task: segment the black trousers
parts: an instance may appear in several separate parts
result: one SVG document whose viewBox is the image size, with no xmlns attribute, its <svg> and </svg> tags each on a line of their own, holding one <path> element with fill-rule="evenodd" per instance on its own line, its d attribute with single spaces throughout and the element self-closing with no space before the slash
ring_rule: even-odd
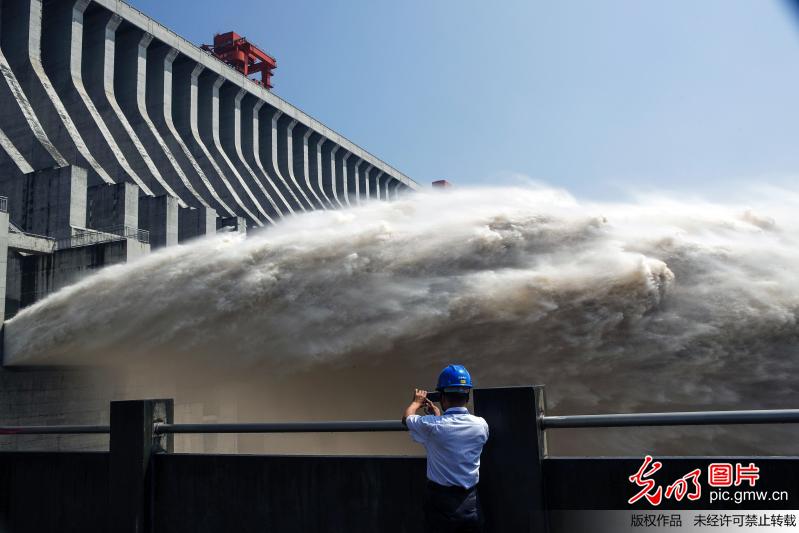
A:
<svg viewBox="0 0 799 533">
<path fill-rule="evenodd" d="M 428 480 L 424 506 L 425 528 L 425 533 L 478 533 L 482 531 L 482 515 L 476 486 L 469 489 L 458 487 L 443 486 Z"/>
</svg>

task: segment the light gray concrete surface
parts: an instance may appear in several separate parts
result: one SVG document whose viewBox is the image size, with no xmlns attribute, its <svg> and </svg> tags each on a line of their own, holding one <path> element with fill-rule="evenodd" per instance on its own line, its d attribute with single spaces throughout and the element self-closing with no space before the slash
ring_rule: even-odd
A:
<svg viewBox="0 0 799 533">
<path fill-rule="evenodd" d="M 252 154 L 252 101 L 243 105 L 247 92 L 242 89 L 238 89 L 233 100 L 233 113 L 232 134 L 222 134 L 222 139 L 228 141 L 224 148 L 229 151 L 231 136 L 233 141 L 232 148 L 235 153 L 234 161 L 243 169 L 243 173 L 251 179 L 268 203 L 262 204 L 273 219 L 277 220 L 283 216 L 273 196 L 275 190 L 270 191 L 258 175 L 250 163 L 249 157 L 244 154 Z"/>
<path fill-rule="evenodd" d="M 327 193 L 325 185 L 325 179 L 328 179 L 324 171 L 323 158 L 323 148 L 328 140 L 321 135 L 315 132 L 313 138 L 315 137 L 315 142 L 311 142 L 309 146 L 309 152 L 313 151 L 314 155 L 309 155 L 311 163 L 310 166 L 312 173 L 316 175 L 316 185 L 319 192 L 327 207 L 334 208 L 334 205 Z"/>
<path fill-rule="evenodd" d="M 127 182 L 123 182 L 115 185 L 103 184 L 89 187 L 87 197 L 86 227 L 103 231 L 120 227 L 139 228 L 139 188 L 134 184 Z M 82 226 L 80 223 L 75 226 Z"/>
<path fill-rule="evenodd" d="M 0 147 L 13 162 L 22 173 L 27 173 L 32 172 L 33 168 L 27 161 L 3 130 L 0 127 Z"/>
<path fill-rule="evenodd" d="M 254 138 L 257 139 L 256 154 L 261 169 L 265 171 L 271 181 L 276 187 L 291 213 L 295 214 L 303 211 L 300 203 L 295 192 L 289 185 L 279 170 L 276 162 L 277 146 L 276 133 L 277 129 L 276 121 L 282 113 L 267 105 L 262 105 L 257 115 L 257 121 L 254 120 Z"/>
<path fill-rule="evenodd" d="M 302 160 L 303 153 L 301 142 L 294 142 L 302 139 L 301 130 L 296 128 L 298 122 L 292 118 L 286 125 L 285 132 L 280 132 L 280 138 L 285 138 L 285 150 L 279 143 L 279 152 L 281 155 L 281 162 L 288 174 L 292 183 L 301 193 L 310 210 L 318 209 L 311 199 L 313 194 L 303 177 L 304 167 Z M 299 138 L 295 140 L 295 130 Z"/>
<path fill-rule="evenodd" d="M 8 240 L 7 251 L 14 251 L 26 254 L 44 255 L 54 253 L 56 241 L 51 238 L 34 236 L 29 234 L 14 232 L 8 230 Z M 3 291 L 5 291 L 5 285 L 3 285 Z M 8 254 L 5 259 L 8 260 Z"/>
<path fill-rule="evenodd" d="M 344 205 L 339 197 L 340 189 L 340 174 L 339 169 L 340 167 L 337 163 L 337 155 L 341 148 L 339 145 L 331 145 L 329 156 L 329 161 L 326 162 L 328 169 L 329 167 L 330 184 L 329 186 L 332 191 L 333 200 L 340 207 L 344 207 Z"/>
<path fill-rule="evenodd" d="M 171 94 L 167 100 L 169 104 L 167 111 L 171 112 L 168 119 L 186 148 L 191 159 L 195 163 L 199 175 L 203 176 L 209 191 L 214 191 L 224 214 L 234 214 L 240 208 L 238 196 L 224 177 L 220 176 L 221 170 L 216 167 L 200 138 L 197 128 L 198 102 L 197 78 L 202 67 L 183 58 L 175 52 L 171 51 L 165 57 L 166 74 L 165 81 L 165 92 L 167 87 L 171 88 Z"/>
<path fill-rule="evenodd" d="M 321 154 L 320 168 L 322 169 L 322 184 L 325 195 L 332 207 L 337 208 L 343 207 L 338 200 L 335 185 L 336 181 L 335 174 L 334 153 L 338 150 L 339 146 L 326 138 L 321 144 L 320 152 Z"/>
<path fill-rule="evenodd" d="M 61 247 L 75 244 L 74 232 L 112 227 L 149 229 L 156 247 L 211 233 L 218 227 L 259 226 L 299 212 L 358 204 L 365 197 L 389 198 L 400 190 L 417 188 L 416 183 L 331 130 L 119 0 L 3 0 L 0 9 L 0 191 L 8 197 L 9 219 L 21 228 L 14 232 L 18 251 L 24 246 L 43 254 L 52 243 L 36 241 L 38 233 L 65 242 Z"/>
<path fill-rule="evenodd" d="M 332 163 L 334 172 L 334 189 L 336 198 L 342 207 L 347 207 L 348 203 L 346 202 L 347 196 L 344 167 L 344 158 L 348 153 L 338 145 L 334 150 Z"/>
<path fill-rule="evenodd" d="M 254 97 L 240 89 L 234 101 L 235 110 L 234 119 L 234 127 L 235 145 L 238 156 L 246 170 L 257 183 L 266 197 L 271 207 L 274 219 L 279 219 L 291 212 L 279 191 L 263 169 L 257 154 L 259 137 L 257 133 L 259 125 L 258 120 L 258 113 L 264 102 L 256 101 Z"/>
<path fill-rule="evenodd" d="M 253 224 L 260 224 L 258 218 L 240 196 L 237 189 L 233 185 L 233 180 L 228 178 L 210 151 L 213 144 L 211 128 L 212 86 L 217 77 L 212 72 L 210 76 L 201 77 L 205 66 L 179 58 L 173 73 L 173 87 L 175 92 L 173 96 L 173 117 L 178 127 L 183 129 L 185 138 L 189 136 L 193 140 L 192 151 L 216 189 L 224 197 L 226 202 L 236 206 L 236 212 L 241 212 Z"/>
<path fill-rule="evenodd" d="M 301 193 L 310 210 L 318 209 L 318 205 L 314 202 L 314 195 L 312 190 L 304 178 L 304 169 L 302 137 L 303 137 L 302 127 L 298 127 L 299 122 L 291 118 L 286 127 L 285 134 L 285 150 L 280 146 L 280 154 L 285 157 L 281 159 L 286 168 L 292 182 Z"/>
<path fill-rule="evenodd" d="M 373 167 L 370 171 L 368 176 L 367 185 L 367 196 L 369 199 L 373 199 L 377 198 L 378 187 L 377 186 L 377 180 L 381 173 L 380 169 Z"/>
<path fill-rule="evenodd" d="M 280 111 L 277 111 L 272 114 L 271 121 L 271 130 L 269 136 L 271 152 L 268 157 L 271 159 L 272 167 L 278 178 L 283 185 L 290 193 L 296 204 L 300 210 L 305 211 L 309 202 L 297 185 L 291 178 L 288 172 L 287 157 L 288 146 L 286 133 L 288 127 L 292 120 L 289 116 L 285 115 Z"/>
<path fill-rule="evenodd" d="M 315 208 L 322 209 L 326 209 L 325 203 L 321 200 L 320 193 L 316 188 L 317 179 L 312 179 L 312 175 L 316 176 L 315 171 L 316 157 L 311 140 L 315 132 L 303 126 L 299 126 L 294 128 L 294 145 L 303 147 L 301 152 L 295 150 L 295 170 L 300 166 L 301 174 L 306 185 L 312 196 Z"/>
<path fill-rule="evenodd" d="M 344 199 L 347 206 L 351 206 L 351 197 L 352 193 L 351 186 L 351 166 L 349 162 L 352 154 L 346 151 L 342 159 L 341 171 L 342 175 L 342 182 L 344 194 Z"/>
<path fill-rule="evenodd" d="M 279 217 L 274 201 L 264 185 L 257 177 L 243 156 L 241 132 L 241 101 L 247 92 L 231 84 L 222 82 L 217 91 L 217 107 L 218 123 L 215 128 L 217 132 L 215 142 L 220 152 L 230 168 L 235 172 L 243 186 L 255 203 L 262 216 L 270 223 L 274 223 Z"/>
<path fill-rule="evenodd" d="M 229 66 L 217 60 L 194 45 L 121 0 L 93 0 L 97 3 L 115 12 L 132 24 L 154 35 L 155 38 L 174 48 L 186 57 L 223 76 L 230 82 L 238 85 L 267 103 L 272 107 L 320 133 L 343 148 L 400 180 L 403 184 L 412 189 L 418 189 L 419 185 L 408 177 L 307 114 L 288 103 Z"/>
<path fill-rule="evenodd" d="M 181 201 L 181 206 L 194 205 L 207 205 L 183 171 L 150 118 L 146 103 L 147 79 L 147 50 L 152 40 L 152 36 L 141 31 L 124 22 L 114 34 L 114 74 L 113 93 L 119 107 L 124 114 L 124 118 L 133 130 L 132 139 L 137 140 L 136 149 L 142 153 L 146 165 L 152 174 L 160 181 L 166 182 L 163 187 L 165 191 L 173 191 Z M 162 82 L 163 72 L 160 78 Z"/>
<path fill-rule="evenodd" d="M 34 110 L 47 137 L 68 162 L 89 169 L 91 173 L 90 179 L 113 183 L 114 181 L 91 153 L 47 74 L 43 66 L 41 53 L 42 33 L 42 0 L 15 0 L 2 3 L 3 14 L 0 18 L 0 46 L 11 70 L 26 98 Z"/>
<path fill-rule="evenodd" d="M 333 131 L 119 0 L 21 0 L 4 3 L 0 9 L 0 67 L 4 79 L 0 91 L 11 97 L 0 108 L 0 169 L 17 176 L 39 169 L 71 163 L 88 169 L 90 184 L 130 181 L 138 185 L 144 195 L 170 194 L 183 206 L 211 206 L 223 216 L 244 216 L 250 225 L 258 225 L 295 212 L 350 205 L 365 194 L 359 179 L 364 163 L 411 189 L 419 187 L 402 174 Z M 371 196 L 385 197 L 389 190 L 377 192 L 382 179 L 367 171 Z"/>
<path fill-rule="evenodd" d="M 103 267 L 126 262 L 141 256 L 149 252 L 149 245 L 130 239 L 119 238 L 115 240 L 89 246 L 81 246 L 60 250 L 48 255 L 32 255 L 24 257 L 17 263 L 16 272 L 9 272 L 7 283 L 9 290 L 13 284 L 17 289 L 8 292 L 19 295 L 18 308 L 25 307 L 66 286 L 74 283 Z"/>
<path fill-rule="evenodd" d="M 299 201 L 280 174 L 276 172 L 272 160 L 272 114 L 276 111 L 260 100 L 253 109 L 252 131 L 253 141 L 253 153 L 257 167 L 266 177 L 268 182 L 272 185 L 288 211 L 293 215 L 299 207 Z"/>
<path fill-rule="evenodd" d="M 211 208 L 203 207 L 197 208 L 179 208 L 178 223 L 178 241 L 182 243 L 193 239 L 215 235 L 217 224 L 217 213 Z"/>
<path fill-rule="evenodd" d="M 90 2 L 86 0 L 68 0 L 48 4 L 45 13 L 46 28 L 55 35 L 62 35 L 60 41 L 53 38 L 46 38 L 42 44 L 45 68 L 73 121 L 91 151 L 115 182 L 131 180 L 150 194 L 150 180 L 142 178 L 131 165 L 118 142 L 125 132 L 117 123 L 113 112 L 103 94 L 106 25 L 114 19 L 111 13 L 97 9 L 89 10 Z"/>
<path fill-rule="evenodd" d="M 247 221 L 242 217 L 228 217 L 224 218 L 217 218 L 216 225 L 217 232 L 233 231 L 239 233 L 246 233 L 248 228 Z"/>
<path fill-rule="evenodd" d="M 7 269 L 9 242 L 9 218 L 7 212 L 0 211 L 0 325 L 5 319 L 6 295 L 6 287 Z"/>
<path fill-rule="evenodd" d="M 3 140 L 1 144 L 13 164 L 23 173 L 29 173 L 35 168 L 42 168 L 67 165 L 66 161 L 47 136 L 32 106 L 0 48 L 0 73 L 4 79 L 0 83 L 0 102 L 4 103 L 0 108 L 0 136 Z M 4 12 L 0 7 L 0 33 L 2 33 L 2 19 Z M 0 168 L 8 168 L 7 164 Z"/>
<path fill-rule="evenodd" d="M 178 243 L 179 231 L 179 211 L 180 207 L 177 198 L 167 195 L 162 195 L 154 197 L 143 196 L 139 198 L 139 228 L 149 231 L 149 242 L 151 249 L 174 245 Z"/>
<path fill-rule="evenodd" d="M 365 168 L 361 178 L 361 196 L 362 200 L 369 200 L 370 196 L 370 192 L 371 174 L 377 170 L 370 164 Z"/>
<path fill-rule="evenodd" d="M 179 167 L 187 177 L 194 188 L 209 205 L 225 215 L 232 215 L 233 211 L 219 195 L 190 149 L 175 125 L 173 118 L 173 64 L 178 54 L 176 50 L 162 44 L 151 42 L 148 45 L 147 76 L 148 80 L 145 98 L 146 106 L 157 132 L 164 141 Z"/>
<path fill-rule="evenodd" d="M 220 90 L 226 79 L 207 70 L 200 75 L 199 82 L 200 111 L 199 122 L 200 135 L 221 168 L 223 173 L 233 185 L 246 206 L 247 213 L 251 218 L 250 225 L 262 226 L 268 215 L 243 177 L 238 171 L 222 147 L 220 133 L 221 114 L 224 113 L 226 121 L 232 121 L 233 113 L 232 107 L 227 106 L 222 110 L 220 99 Z"/>
<path fill-rule="evenodd" d="M 87 211 L 87 172 L 79 167 L 69 166 L 58 169 L 42 170 L 27 175 L 22 179 L 15 182 L 8 198 L 10 214 L 16 212 L 20 215 L 12 220 L 23 230 L 30 233 L 52 237 L 57 239 L 71 236 L 71 227 L 86 227 Z M 15 209 L 16 205 L 24 205 L 25 209 L 19 208 Z"/>
<path fill-rule="evenodd" d="M 356 205 L 360 205 L 361 201 L 361 196 L 360 194 L 362 181 L 361 174 L 361 170 L 364 163 L 362 159 L 358 158 L 357 159 L 353 166 L 353 170 L 352 179 L 354 186 L 354 200 Z"/>
<path fill-rule="evenodd" d="M 12 369 L 0 367 L 0 424 L 7 425 L 108 424 L 108 398 L 118 397 L 115 382 L 106 372 L 95 369 L 55 369 L 51 368 L 33 369 Z M 101 435 L 18 435 L 14 436 L 0 436 L 0 451 L 55 450 L 71 451 L 108 449 L 108 437 Z"/>
<path fill-rule="evenodd" d="M 375 177 L 374 186 L 375 199 L 383 199 L 382 185 L 384 178 L 384 174 L 381 170 Z"/>
<path fill-rule="evenodd" d="M 397 188 L 400 182 L 391 178 L 387 185 L 387 195 L 386 199 L 392 201 L 397 199 Z"/>
<path fill-rule="evenodd" d="M 137 54 L 116 54 L 117 49 L 128 50 L 138 52 L 138 40 L 123 39 L 119 46 L 115 41 L 123 20 L 114 14 L 105 26 L 103 53 L 103 92 L 115 119 L 114 123 L 120 125 L 123 131 L 119 133 L 120 145 L 138 174 L 147 182 L 152 193 L 159 194 L 177 195 L 173 188 L 164 178 L 132 126 L 123 112 L 116 97 L 117 89 L 127 87 L 131 93 L 134 86 L 133 78 L 137 67 Z M 120 68 L 120 75 L 116 74 L 118 64 Z M 180 200 L 181 206 L 186 204 Z M 134 74 L 125 76 L 128 72 Z"/>
</svg>

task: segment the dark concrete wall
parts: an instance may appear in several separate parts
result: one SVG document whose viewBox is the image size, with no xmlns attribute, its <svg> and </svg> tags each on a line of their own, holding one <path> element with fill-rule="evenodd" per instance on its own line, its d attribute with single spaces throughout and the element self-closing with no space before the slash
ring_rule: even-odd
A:
<svg viewBox="0 0 799 533">
<path fill-rule="evenodd" d="M 20 179 L 0 183 L 0 194 L 8 197 L 11 221 L 30 233 L 58 238 L 69 237 L 71 226 L 86 227 L 87 174 L 84 169 L 77 167 L 64 167 L 56 169 L 48 169 L 28 174 Z"/>
<path fill-rule="evenodd" d="M 424 458 L 396 457 L 332 457 L 163 454 L 155 456 L 153 467 L 153 533 L 254 532 L 308 533 L 321 532 L 420 532 L 422 524 L 421 510 L 425 478 Z M 2 452 L 0 456 L 0 530 L 4 533 L 107 532 L 108 515 L 109 453 Z"/>
<path fill-rule="evenodd" d="M 68 533 L 108 533 L 107 503 L 109 458 L 108 453 L 96 452 L 53 453 L 47 452 L 2 452 L 0 456 L 0 530 L 4 533 L 47 533 L 51 532 Z"/>
<path fill-rule="evenodd" d="M 422 526 L 421 510 L 425 479 L 425 460 L 421 458 L 395 457 L 331 457 L 219 455 L 157 455 L 154 462 L 156 532 L 193 533 L 232 531 L 239 533 L 276 531 L 281 533 L 346 532 L 403 532 L 420 531 Z"/>
<path fill-rule="evenodd" d="M 13 290 L 6 306 L 7 317 L 15 315 L 20 309 L 32 304 L 45 296 L 81 279 L 90 273 L 104 267 L 125 262 L 144 253 L 145 245 L 131 239 L 127 239 L 93 245 L 59 250 L 50 255 L 33 255 L 22 257 L 12 263 L 8 273 L 9 285 L 19 287 L 18 301 Z"/>
<path fill-rule="evenodd" d="M 409 457 L 354 457 L 156 454 L 152 464 L 152 522 L 151 533 L 260 532 L 387 532 L 421 531 L 425 472 L 425 458 Z M 110 454 L 103 452 L 0 452 L 0 531 L 4 533 L 107 532 L 113 520 L 108 511 Z M 626 500 L 638 490 L 627 478 L 641 466 L 642 458 L 548 458 L 543 461 L 547 509 L 551 513 L 574 513 L 585 511 L 652 509 L 647 503 L 628 505 Z M 663 487 L 695 468 L 702 469 L 703 496 L 697 502 L 664 500 L 659 510 L 730 509 L 730 502 L 709 502 L 706 469 L 710 462 L 755 463 L 761 470 L 756 490 L 787 491 L 790 499 L 781 503 L 748 501 L 742 507 L 749 511 L 760 509 L 795 509 L 799 503 L 799 461 L 795 458 L 660 457 L 664 467 L 652 477 Z M 567 533 L 555 521 L 550 531 Z"/>
</svg>

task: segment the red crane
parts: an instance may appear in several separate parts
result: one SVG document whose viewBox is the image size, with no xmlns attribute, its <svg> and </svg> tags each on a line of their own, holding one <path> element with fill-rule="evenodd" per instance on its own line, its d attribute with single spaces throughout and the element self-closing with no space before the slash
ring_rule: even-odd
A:
<svg viewBox="0 0 799 533">
<path fill-rule="evenodd" d="M 222 61 L 235 68 L 246 76 L 253 74 L 261 73 L 261 80 L 252 80 L 269 89 L 273 87 L 271 83 L 272 72 L 277 66 L 276 59 L 266 53 L 233 31 L 215 35 L 213 45 L 202 45 L 201 48 L 211 53 Z"/>
</svg>

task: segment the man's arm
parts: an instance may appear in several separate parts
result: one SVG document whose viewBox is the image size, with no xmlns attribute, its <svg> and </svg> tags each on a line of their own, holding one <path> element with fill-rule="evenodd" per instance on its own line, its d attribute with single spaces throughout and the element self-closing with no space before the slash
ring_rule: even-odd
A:
<svg viewBox="0 0 799 533">
<path fill-rule="evenodd" d="M 402 418 L 402 423 L 407 426 L 406 420 L 409 416 L 413 415 L 423 406 L 431 403 L 427 398 L 427 391 L 415 389 L 414 397 L 412 402 L 408 406 L 405 410 L 404 414 Z"/>
</svg>

